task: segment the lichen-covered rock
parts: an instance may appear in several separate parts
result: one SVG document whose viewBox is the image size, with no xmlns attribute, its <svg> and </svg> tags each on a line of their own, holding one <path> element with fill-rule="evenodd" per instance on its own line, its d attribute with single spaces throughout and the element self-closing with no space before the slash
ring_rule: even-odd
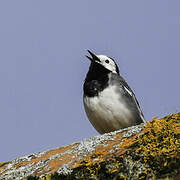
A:
<svg viewBox="0 0 180 180">
<path fill-rule="evenodd" d="M 29 180 L 37 179 L 46 180 L 66 179 L 71 180 L 78 179 L 98 179 L 102 180 L 135 179 L 180 179 L 180 159 L 180 113 L 167 116 L 161 119 L 154 119 L 146 124 L 143 124 L 125 129 L 90 138 L 78 143 L 76 143 L 63 147 L 18 158 L 12 161 L 0 163 L 0 180 L 24 179 Z"/>
</svg>

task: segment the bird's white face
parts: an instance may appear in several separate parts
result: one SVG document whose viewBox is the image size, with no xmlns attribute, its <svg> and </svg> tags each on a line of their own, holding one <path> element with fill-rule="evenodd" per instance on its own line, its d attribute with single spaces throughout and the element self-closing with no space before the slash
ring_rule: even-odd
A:
<svg viewBox="0 0 180 180">
<path fill-rule="evenodd" d="M 88 50 L 89 54 L 90 52 L 91 57 L 87 56 L 86 56 L 92 63 L 96 63 L 100 64 L 105 68 L 114 73 L 119 74 L 119 69 L 114 60 L 111 58 L 107 56 L 103 55 L 97 55 Z"/>
<path fill-rule="evenodd" d="M 114 61 L 110 58 L 104 55 L 96 55 L 100 61 L 95 61 L 98 63 L 102 65 L 107 69 L 113 72 L 113 73 L 117 73 L 116 70 L 116 65 Z"/>
</svg>

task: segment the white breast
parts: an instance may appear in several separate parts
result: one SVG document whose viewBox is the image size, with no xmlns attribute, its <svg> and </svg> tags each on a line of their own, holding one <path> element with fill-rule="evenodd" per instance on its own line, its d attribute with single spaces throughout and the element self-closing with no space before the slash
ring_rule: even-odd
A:
<svg viewBox="0 0 180 180">
<path fill-rule="evenodd" d="M 84 104 L 85 110 L 89 120 L 96 129 L 98 132 L 102 134 L 106 132 L 109 132 L 123 128 L 133 125 L 133 116 L 130 110 L 126 107 L 126 103 L 123 100 L 122 96 L 116 92 L 116 86 L 109 86 L 99 93 L 99 96 L 91 97 L 84 97 Z"/>
</svg>

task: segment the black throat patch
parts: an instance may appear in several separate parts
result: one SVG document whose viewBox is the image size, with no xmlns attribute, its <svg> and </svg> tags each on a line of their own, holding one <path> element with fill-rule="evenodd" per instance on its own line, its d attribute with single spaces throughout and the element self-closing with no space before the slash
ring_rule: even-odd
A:
<svg viewBox="0 0 180 180">
<path fill-rule="evenodd" d="M 109 79 L 108 74 L 112 71 L 110 71 L 101 65 L 97 63 L 93 62 L 91 64 L 85 80 L 83 87 L 84 95 L 90 97 L 98 96 L 99 92 L 103 91 L 108 85 L 108 81 Z"/>
</svg>

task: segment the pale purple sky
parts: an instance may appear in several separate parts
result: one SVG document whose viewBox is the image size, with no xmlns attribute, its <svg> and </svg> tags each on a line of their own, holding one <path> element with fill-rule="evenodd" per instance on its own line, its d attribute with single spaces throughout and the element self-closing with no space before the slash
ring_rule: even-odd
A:
<svg viewBox="0 0 180 180">
<path fill-rule="evenodd" d="M 82 99 L 82 86 L 89 64 L 85 57 L 87 54 L 86 50 L 89 49 L 98 54 L 104 54 L 113 57 L 119 65 L 121 73 L 135 92 L 145 116 L 148 121 L 155 116 L 161 117 L 170 113 L 174 113 L 180 111 L 180 85 L 179 81 L 180 73 L 180 0 L 156 0 L 146 1 L 142 0 L 130 1 L 79 0 L 75 1 L 65 0 L 60 1 L 56 0 L 51 1 L 45 0 L 32 1 L 16 0 L 10 0 L 8 1 L 0 1 L 0 109 L 0 135 L 1 139 L 0 150 L 0 161 L 5 161 L 10 160 L 16 157 L 57 147 L 72 143 L 98 134 L 94 129 L 87 119 L 83 108 Z"/>
</svg>

